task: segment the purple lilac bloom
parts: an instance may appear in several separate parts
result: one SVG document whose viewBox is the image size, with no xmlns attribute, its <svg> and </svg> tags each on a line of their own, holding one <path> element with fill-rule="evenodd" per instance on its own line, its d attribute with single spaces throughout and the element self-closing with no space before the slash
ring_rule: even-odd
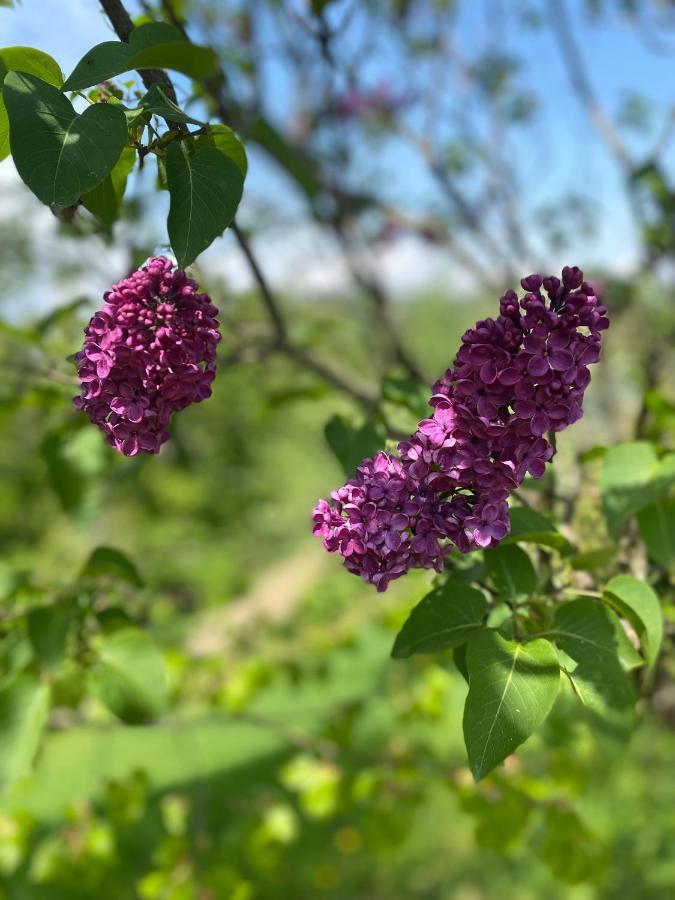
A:
<svg viewBox="0 0 675 900">
<path fill-rule="evenodd" d="M 157 453 L 169 436 L 167 429 L 172 413 L 209 397 L 215 374 L 216 347 L 220 339 L 216 317 L 218 312 L 207 294 L 198 292 L 197 284 L 167 259 L 160 257 L 150 260 L 104 295 L 105 304 L 91 319 L 85 331 L 84 346 L 75 358 L 83 392 L 73 400 L 105 434 L 108 442 L 127 457 L 142 453 Z"/>
<path fill-rule="evenodd" d="M 532 275 L 522 280 L 523 298 L 509 290 L 501 299 L 499 317 L 480 321 L 464 335 L 453 365 L 433 387 L 432 416 L 420 422 L 415 433 L 398 445 L 399 458 L 382 453 L 360 464 L 354 479 L 332 494 L 332 504 L 322 499 L 314 509 L 314 533 L 322 537 L 325 549 L 343 555 L 347 569 L 384 591 L 389 582 L 415 567 L 440 569 L 453 544 L 462 552 L 496 545 L 509 533 L 508 496 L 528 474 L 539 479 L 555 450 L 544 434 L 563 430 L 582 416 L 583 394 L 590 381 L 589 365 L 599 360 L 602 331 L 609 327 L 606 311 L 578 268 L 565 267 L 561 278 Z"/>
</svg>

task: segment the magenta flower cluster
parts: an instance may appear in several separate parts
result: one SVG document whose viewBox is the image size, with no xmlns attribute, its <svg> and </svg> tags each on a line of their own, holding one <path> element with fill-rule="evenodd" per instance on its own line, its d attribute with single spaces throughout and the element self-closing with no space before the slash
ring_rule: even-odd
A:
<svg viewBox="0 0 675 900">
<path fill-rule="evenodd" d="M 561 278 L 531 275 L 520 281 L 525 293 L 521 300 L 511 289 L 500 300 L 500 316 L 483 320 L 465 334 L 452 366 L 434 386 L 430 402 L 434 414 L 419 423 L 416 433 L 398 445 L 399 457 L 382 452 L 362 462 L 353 479 L 331 494 L 332 503 L 321 499 L 313 510 L 314 534 L 322 537 L 325 550 L 342 554 L 346 568 L 383 591 L 392 580 L 417 567 L 441 570 L 453 545 L 463 552 L 494 546 L 507 535 L 510 527 L 507 498 L 528 473 L 538 479 L 555 451 L 545 434 L 560 431 L 581 417 L 584 391 L 590 380 L 589 365 L 599 360 L 602 331 L 609 327 L 606 311 L 577 267 L 565 267 Z"/>
<path fill-rule="evenodd" d="M 160 257 L 150 260 L 104 295 L 105 304 L 91 319 L 86 329 L 83 348 L 76 356 L 77 369 L 83 392 L 73 400 L 105 434 L 109 444 L 128 457 L 141 453 L 157 453 L 169 436 L 167 428 L 173 413 L 209 397 L 215 374 L 216 347 L 220 339 L 217 317 L 218 311 L 207 294 L 198 292 L 197 284 L 167 259 Z"/>
</svg>

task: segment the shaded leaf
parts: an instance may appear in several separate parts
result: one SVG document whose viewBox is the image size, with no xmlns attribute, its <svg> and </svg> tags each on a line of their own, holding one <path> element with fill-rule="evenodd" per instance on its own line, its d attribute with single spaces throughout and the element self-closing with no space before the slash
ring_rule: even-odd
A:
<svg viewBox="0 0 675 900">
<path fill-rule="evenodd" d="M 56 61 L 49 55 L 31 47 L 18 46 L 0 49 L 0 89 L 9 71 L 19 71 L 36 76 L 45 82 L 58 88 L 63 84 L 63 75 Z M 9 121 L 3 97 L 0 90 L 0 161 L 10 153 L 9 128 Z"/>
<path fill-rule="evenodd" d="M 545 806 L 543 814 L 543 829 L 540 840 L 533 841 L 534 851 L 549 867 L 556 878 L 567 884 L 574 884 L 591 879 L 597 879 L 600 872 L 607 862 L 604 850 L 592 833 L 585 826 L 574 811 L 553 806 Z"/>
<path fill-rule="evenodd" d="M 335 415 L 325 424 L 324 431 L 326 441 L 340 463 L 347 478 L 353 478 L 356 467 L 365 459 L 373 456 L 382 448 L 384 436 L 371 420 L 358 427 L 353 426 L 346 417 Z"/>
<path fill-rule="evenodd" d="M 404 658 L 416 653 L 429 653 L 457 647 L 466 642 L 468 637 L 480 626 L 486 610 L 486 600 L 481 592 L 461 582 L 451 578 L 445 584 L 426 595 L 413 609 L 396 638 L 391 656 L 395 658 Z"/>
<path fill-rule="evenodd" d="M 99 648 L 97 661 L 92 672 L 91 683 L 93 691 L 102 703 L 119 718 L 131 725 L 150 721 L 163 713 L 167 706 L 168 692 L 165 668 L 163 658 L 157 646 L 148 634 L 137 628 L 130 627 L 118 629 L 103 637 Z"/>
<path fill-rule="evenodd" d="M 107 576 L 123 580 L 135 587 L 143 587 L 144 583 L 135 565 L 122 551 L 106 546 L 99 546 L 92 553 L 80 572 L 80 579 L 95 579 L 103 576 Z"/>
<path fill-rule="evenodd" d="M 507 545 L 519 542 L 532 543 L 553 548 L 563 554 L 570 554 L 573 549 L 569 541 L 556 529 L 554 524 L 547 517 L 532 509 L 522 506 L 510 507 L 510 518 L 511 526 L 510 531 L 506 538 L 502 541 L 502 545 Z"/>
<path fill-rule="evenodd" d="M 619 613 L 631 622 L 639 635 L 646 661 L 649 666 L 654 664 L 660 648 L 663 636 L 663 621 L 661 607 L 657 596 L 650 585 L 630 575 L 621 575 L 613 578 L 606 584 L 603 594 L 606 600 L 619 611 Z"/>
<path fill-rule="evenodd" d="M 153 84 L 144 96 L 139 100 L 139 105 L 144 112 L 162 117 L 168 122 L 175 123 L 192 124 L 198 126 L 204 126 L 204 122 L 193 118 L 187 114 L 175 103 L 169 98 L 158 84 Z"/>
<path fill-rule="evenodd" d="M 11 126 L 10 142 L 13 158 L 21 178 L 39 199 L 48 206 L 62 208 L 76 204 L 83 195 L 100 183 L 113 168 L 127 142 L 126 120 L 121 110 L 110 104 L 95 104 L 86 108 L 80 116 L 65 96 L 57 89 L 33 76 L 10 71 L 5 79 L 3 94 Z"/>
<path fill-rule="evenodd" d="M 244 177 L 238 166 L 215 147 L 201 146 L 192 154 L 177 141 L 167 147 L 166 160 L 166 175 L 171 199 L 168 220 L 169 237 L 180 267 L 185 268 L 219 236 L 232 221 L 242 196 Z"/>
<path fill-rule="evenodd" d="M 10 682 L 0 689 L 0 791 L 5 791 L 16 781 L 28 773 L 35 757 L 46 721 L 49 708 L 50 694 L 48 686 L 29 675 L 23 675 Z"/>
<path fill-rule="evenodd" d="M 675 571 L 675 497 L 673 499 L 656 503 L 642 509 L 638 514 L 638 521 L 640 533 L 645 543 L 650 558 L 664 568 L 670 571 Z"/>
<path fill-rule="evenodd" d="M 108 232 L 118 217 L 128 177 L 134 167 L 136 159 L 136 152 L 134 148 L 126 147 L 122 152 L 119 159 L 111 171 L 100 184 L 82 197 L 82 203 L 90 212 L 98 218 Z"/>
<path fill-rule="evenodd" d="M 211 49 L 198 46 L 186 40 L 180 31 L 165 23 L 146 23 L 131 31 L 128 43 L 117 41 L 104 42 L 95 46 L 84 55 L 63 85 L 64 90 L 78 90 L 92 86 L 128 71 L 146 68 L 166 68 L 181 72 L 195 79 L 203 79 L 214 69 L 215 55 Z"/>
<path fill-rule="evenodd" d="M 531 561 L 527 553 L 517 546 L 498 546 L 484 551 L 483 555 L 488 574 L 496 588 L 509 599 L 514 599 L 522 595 L 529 595 L 535 591 L 537 586 L 537 577 Z"/>
<path fill-rule="evenodd" d="M 69 635 L 76 620 L 77 612 L 77 604 L 75 598 L 68 598 L 62 601 L 54 603 L 48 606 L 38 607 L 31 610 L 27 617 L 28 635 L 36 657 L 45 668 L 53 670 L 59 667 L 64 657 Z"/>
<path fill-rule="evenodd" d="M 494 630 L 481 629 L 468 640 L 467 661 L 469 676 L 469 687 L 464 714 L 464 734 L 471 770 L 476 781 L 480 780 L 517 748 L 541 725 L 550 711 L 559 689 L 560 672 L 555 647 L 546 639 L 538 639 L 525 644 L 506 640 Z"/>
<path fill-rule="evenodd" d="M 668 454 L 659 460 L 653 446 L 647 442 L 633 442 L 623 444 L 610 448 L 606 454 L 600 480 L 600 487 L 604 511 L 610 530 L 615 534 L 625 519 L 650 505 L 664 495 L 675 481 L 675 453 Z"/>
<path fill-rule="evenodd" d="M 40 446 L 40 453 L 46 464 L 49 483 L 59 498 L 64 510 L 70 512 L 80 507 L 84 498 L 86 486 L 79 469 L 73 464 L 68 454 L 68 442 L 63 433 L 56 431 L 48 432 Z"/>
<path fill-rule="evenodd" d="M 621 627 L 613 613 L 601 603 L 590 599 L 581 598 L 557 606 L 555 617 L 555 638 L 558 645 L 577 665 L 568 673 L 577 696 L 593 716 L 609 731 L 618 734 L 624 734 L 633 726 L 635 697 L 632 685 L 621 665 L 618 631 Z"/>
</svg>

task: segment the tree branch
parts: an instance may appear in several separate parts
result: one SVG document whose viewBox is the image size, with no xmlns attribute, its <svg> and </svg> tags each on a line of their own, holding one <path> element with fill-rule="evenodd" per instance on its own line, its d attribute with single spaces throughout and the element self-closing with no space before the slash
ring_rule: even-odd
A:
<svg viewBox="0 0 675 900">
<path fill-rule="evenodd" d="M 246 237 L 234 221 L 231 227 L 248 264 L 265 309 L 272 325 L 275 337 L 273 349 L 283 353 L 340 391 L 347 394 L 370 414 L 377 403 L 377 395 L 362 389 L 311 356 L 304 348 L 296 346 L 290 340 L 286 323 L 277 300 L 269 285 Z M 134 25 L 121 0 L 100 0 L 100 4 L 119 38 L 127 43 Z M 176 101 L 175 89 L 169 76 L 163 70 L 144 70 L 139 73 L 147 88 L 154 83 L 160 83 L 169 97 Z M 189 39 L 185 26 L 175 15 L 168 0 L 163 0 L 163 6 L 169 16 L 187 39 Z"/>
</svg>

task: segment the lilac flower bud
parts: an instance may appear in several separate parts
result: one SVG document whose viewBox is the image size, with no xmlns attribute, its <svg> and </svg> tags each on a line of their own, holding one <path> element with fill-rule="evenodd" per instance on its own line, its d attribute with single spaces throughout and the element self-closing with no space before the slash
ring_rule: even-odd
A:
<svg viewBox="0 0 675 900">
<path fill-rule="evenodd" d="M 173 413 L 210 396 L 215 370 L 216 347 L 220 339 L 216 309 L 207 294 L 199 293 L 196 283 L 167 259 L 161 257 L 150 260 L 104 295 L 105 305 L 91 319 L 85 331 L 84 346 L 75 358 L 83 392 L 73 400 L 105 434 L 109 444 L 128 457 L 141 453 L 157 453 L 169 436 L 167 429 Z"/>
<path fill-rule="evenodd" d="M 343 555 L 347 569 L 384 591 L 390 581 L 414 567 L 441 569 L 453 544 L 462 552 L 497 545 L 510 531 L 507 498 L 528 474 L 539 479 L 555 450 L 544 434 L 561 431 L 581 417 L 584 391 L 591 379 L 588 367 L 600 358 L 601 332 L 609 326 L 606 312 L 578 268 L 565 267 L 562 278 L 529 275 L 520 282 L 527 294 L 519 301 L 515 291 L 507 291 L 500 300 L 500 314 L 496 320 L 487 318 L 465 333 L 451 369 L 432 387 L 432 416 L 420 422 L 416 432 L 398 446 L 399 458 L 382 453 L 361 463 L 354 479 L 332 494 L 333 504 L 321 499 L 314 510 L 314 533 L 322 537 L 325 549 Z"/>
</svg>

